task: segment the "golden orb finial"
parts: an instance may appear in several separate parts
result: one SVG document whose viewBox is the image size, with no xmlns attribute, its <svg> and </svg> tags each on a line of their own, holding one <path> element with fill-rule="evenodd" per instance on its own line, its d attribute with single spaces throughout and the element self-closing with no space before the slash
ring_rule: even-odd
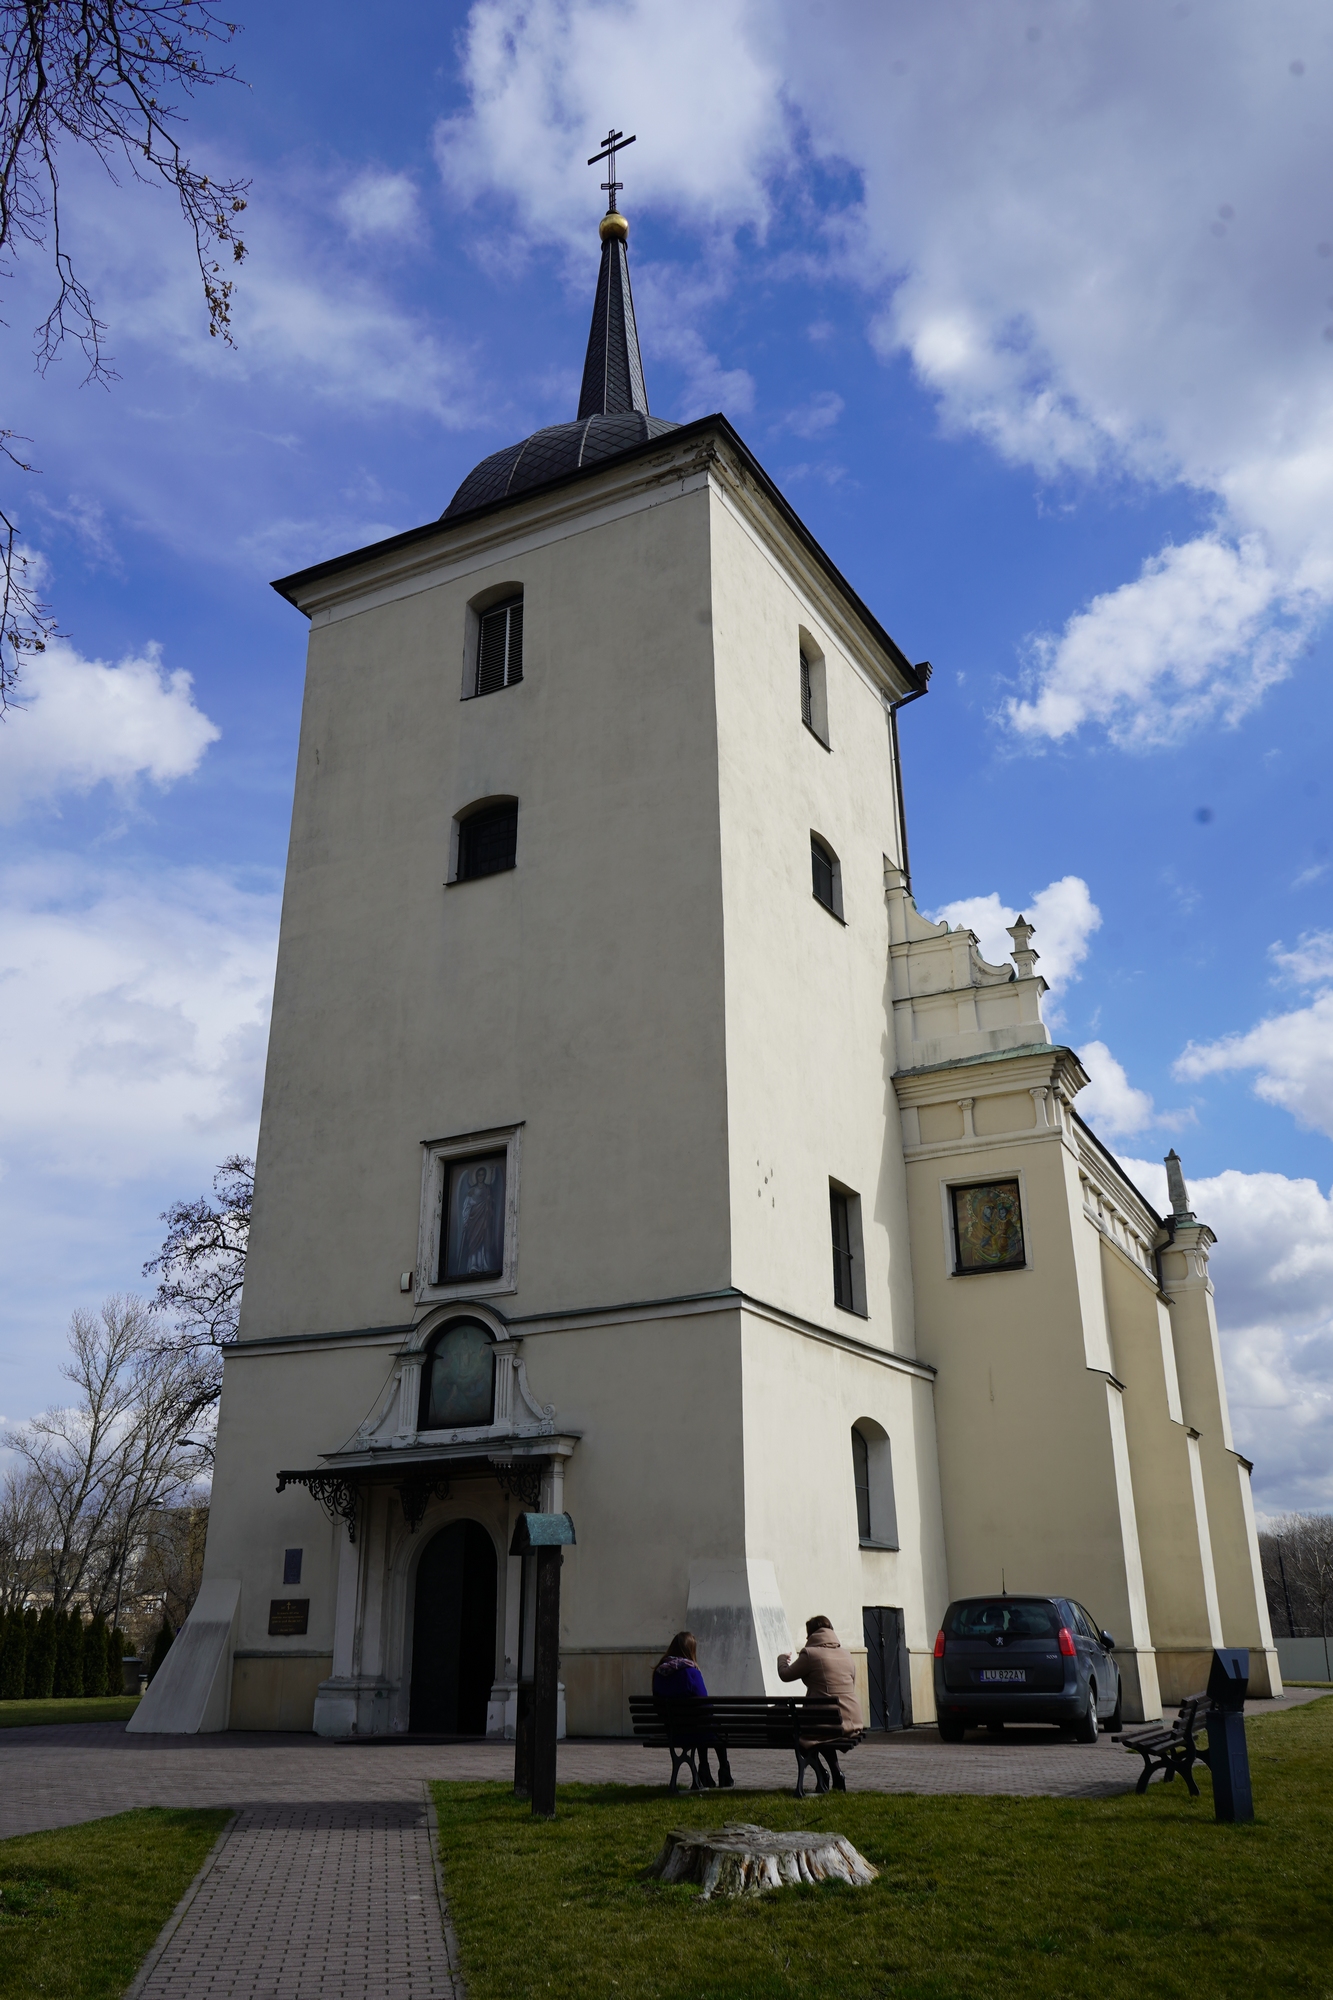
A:
<svg viewBox="0 0 1333 2000">
<path fill-rule="evenodd" d="M 599 226 L 599 237 L 604 242 L 610 238 L 615 237 L 622 243 L 626 242 L 629 232 L 628 219 L 617 210 L 611 210 L 601 220 Z"/>
</svg>

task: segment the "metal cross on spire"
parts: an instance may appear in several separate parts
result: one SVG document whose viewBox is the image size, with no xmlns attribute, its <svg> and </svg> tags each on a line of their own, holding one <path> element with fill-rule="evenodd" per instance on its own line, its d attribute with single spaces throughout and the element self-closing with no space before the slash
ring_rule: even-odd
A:
<svg viewBox="0 0 1333 2000">
<path fill-rule="evenodd" d="M 592 165 L 603 159 L 609 159 L 609 181 L 601 184 L 602 190 L 608 192 L 608 212 L 616 213 L 616 193 L 624 185 L 615 179 L 617 151 L 635 142 L 637 135 L 631 135 L 627 138 L 613 128 L 608 131 L 601 151 L 588 159 L 587 164 Z"/>
</svg>

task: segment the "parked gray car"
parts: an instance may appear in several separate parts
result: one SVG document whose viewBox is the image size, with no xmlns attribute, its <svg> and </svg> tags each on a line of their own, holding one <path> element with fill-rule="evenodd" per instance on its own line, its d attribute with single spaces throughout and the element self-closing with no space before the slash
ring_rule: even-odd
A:
<svg viewBox="0 0 1333 2000">
<path fill-rule="evenodd" d="M 1080 1742 L 1096 1742 L 1099 1726 L 1120 1729 L 1122 1716 L 1121 1677 L 1113 1656 L 1114 1640 L 1077 1601 L 1065 1598 L 999 1595 L 958 1600 L 949 1606 L 935 1646 L 934 1681 L 939 1733 L 944 1742 L 961 1742 L 967 1725 L 1001 1729 L 1005 1723 L 1050 1723 L 1071 1731 Z"/>
</svg>

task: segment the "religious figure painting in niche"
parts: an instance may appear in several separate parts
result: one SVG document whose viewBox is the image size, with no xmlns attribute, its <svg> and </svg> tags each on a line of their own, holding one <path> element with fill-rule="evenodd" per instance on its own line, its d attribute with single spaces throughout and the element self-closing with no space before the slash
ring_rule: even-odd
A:
<svg viewBox="0 0 1333 2000">
<path fill-rule="evenodd" d="M 431 1349 L 424 1372 L 422 1429 L 456 1429 L 487 1425 L 493 1421 L 493 1342 L 486 1328 L 476 1321 L 460 1321 L 448 1328 Z"/>
<path fill-rule="evenodd" d="M 1023 1267 L 1026 1260 L 1018 1182 L 1010 1180 L 951 1189 L 956 1249 L 955 1270 L 960 1273 L 998 1270 Z"/>
<path fill-rule="evenodd" d="M 440 1283 L 499 1276 L 503 1273 L 505 1213 L 505 1155 L 449 1163 L 444 1205 Z"/>
</svg>

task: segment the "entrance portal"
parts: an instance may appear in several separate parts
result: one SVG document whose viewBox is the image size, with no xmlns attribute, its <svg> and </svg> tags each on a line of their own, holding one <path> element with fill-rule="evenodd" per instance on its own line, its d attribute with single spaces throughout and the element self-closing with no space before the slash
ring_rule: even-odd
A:
<svg viewBox="0 0 1333 2000">
<path fill-rule="evenodd" d="M 417 1569 L 410 1692 L 410 1731 L 450 1735 L 485 1735 L 487 1704 L 494 1677 L 497 1598 L 497 1558 L 491 1537 L 474 1521 L 462 1519 L 439 1531 L 425 1548 Z"/>
</svg>

